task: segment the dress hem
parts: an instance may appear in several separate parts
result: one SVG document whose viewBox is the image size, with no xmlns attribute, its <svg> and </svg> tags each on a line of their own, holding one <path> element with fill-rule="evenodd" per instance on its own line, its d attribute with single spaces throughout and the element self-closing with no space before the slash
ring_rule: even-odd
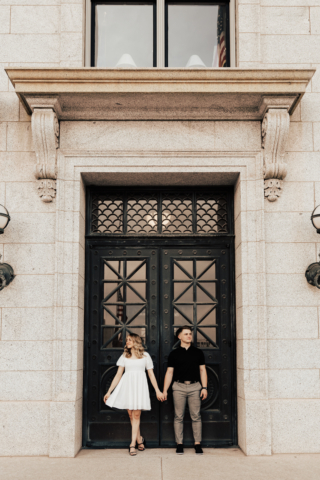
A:
<svg viewBox="0 0 320 480">
<path fill-rule="evenodd" d="M 136 407 L 122 406 L 121 407 L 111 406 L 107 404 L 106 404 L 108 407 L 113 409 L 120 410 L 138 410 L 147 411 L 151 411 L 151 407 L 149 408 Z"/>
</svg>

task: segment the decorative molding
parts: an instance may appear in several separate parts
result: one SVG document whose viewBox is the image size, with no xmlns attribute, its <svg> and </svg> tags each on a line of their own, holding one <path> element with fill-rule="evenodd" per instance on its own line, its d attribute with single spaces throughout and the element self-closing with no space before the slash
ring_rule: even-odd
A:
<svg viewBox="0 0 320 480">
<path fill-rule="evenodd" d="M 276 201 L 279 196 L 281 195 L 283 187 L 283 180 L 286 176 L 287 172 L 287 166 L 284 161 L 284 157 L 286 152 L 286 147 L 289 130 L 290 118 L 288 111 L 284 108 L 272 108 L 267 111 L 264 117 L 262 124 L 262 147 L 264 151 L 264 167 L 263 171 L 264 177 L 264 187 L 265 197 L 271 202 Z"/>
<path fill-rule="evenodd" d="M 272 108 L 286 108 L 291 115 L 301 100 L 314 73 L 316 68 L 300 69 L 249 69 L 231 68 L 217 69 L 213 68 L 195 69 L 183 68 L 179 69 L 163 68 L 135 69 L 57 68 L 46 69 L 16 68 L 9 67 L 6 71 L 24 107 L 30 115 L 35 108 L 53 108 L 60 121 L 135 120 L 251 120 L 261 121 L 268 110 Z"/>
<path fill-rule="evenodd" d="M 59 145 L 59 124 L 57 116 L 52 108 L 35 108 L 32 115 L 32 130 L 33 142 L 36 155 L 37 163 L 35 167 L 35 176 L 38 181 L 38 193 L 42 201 L 47 202 L 51 202 L 56 195 L 57 163 L 57 149 Z"/>
</svg>

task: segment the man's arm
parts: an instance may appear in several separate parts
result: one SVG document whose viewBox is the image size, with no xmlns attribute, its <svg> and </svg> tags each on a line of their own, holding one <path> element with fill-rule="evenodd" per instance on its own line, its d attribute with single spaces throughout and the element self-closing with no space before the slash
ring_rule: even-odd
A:
<svg viewBox="0 0 320 480">
<path fill-rule="evenodd" d="M 170 386 L 173 378 L 174 368 L 172 367 L 168 367 L 166 373 L 164 381 L 164 386 L 163 390 L 164 400 L 167 400 L 167 393 Z"/>
<path fill-rule="evenodd" d="M 207 375 L 206 366 L 204 365 L 200 365 L 199 367 L 200 371 L 200 375 L 202 387 L 208 388 L 207 387 Z M 200 396 L 202 400 L 204 400 L 206 399 L 208 394 L 207 391 L 208 390 L 202 389 L 201 392 Z"/>
</svg>

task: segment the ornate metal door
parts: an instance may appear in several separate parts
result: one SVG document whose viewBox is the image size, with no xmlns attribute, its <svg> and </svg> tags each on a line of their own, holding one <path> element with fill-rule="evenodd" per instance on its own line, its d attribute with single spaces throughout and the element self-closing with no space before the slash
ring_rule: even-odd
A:
<svg viewBox="0 0 320 480">
<path fill-rule="evenodd" d="M 88 388 L 86 392 L 87 422 L 87 446 L 126 446 L 130 438 L 131 427 L 126 411 L 112 410 L 103 403 L 103 397 L 110 385 L 117 371 L 116 363 L 123 351 L 127 333 L 136 333 L 141 336 L 154 362 L 155 373 L 158 377 L 158 361 L 159 356 L 157 322 L 158 300 L 157 289 L 159 284 L 156 280 L 158 273 L 158 253 L 157 249 L 131 247 L 119 248 L 91 244 L 89 248 L 90 280 L 88 287 L 89 306 L 89 328 L 87 332 L 87 363 Z M 159 405 L 153 389 L 149 384 L 152 412 L 145 412 L 142 418 L 142 425 L 147 424 L 149 445 L 158 445 L 159 437 Z"/>
<path fill-rule="evenodd" d="M 103 404 L 103 397 L 117 370 L 116 363 L 123 350 L 126 333 L 134 332 L 141 336 L 154 362 L 158 383 L 162 389 L 169 352 L 178 345 L 175 333 L 180 325 L 186 324 L 194 326 L 194 344 L 204 351 L 209 379 L 207 400 L 203 404 L 202 412 L 203 426 L 203 446 L 220 446 L 236 444 L 235 347 L 233 276 L 234 267 L 231 192 L 179 191 L 173 192 L 154 189 L 151 193 L 147 191 L 119 191 L 91 189 L 88 194 L 86 253 L 86 311 L 84 361 L 84 404 L 83 445 L 90 447 L 127 447 L 130 440 L 130 425 L 126 411 L 111 410 Z M 162 404 L 157 401 L 153 388 L 150 384 L 152 411 L 142 413 L 142 431 L 150 446 L 174 446 L 172 394 L 170 390 L 168 401 Z M 192 444 L 191 420 L 187 411 L 185 426 L 185 445 Z"/>
<path fill-rule="evenodd" d="M 160 346 L 161 375 L 163 379 L 167 366 L 169 352 L 179 344 L 174 334 L 181 325 L 189 325 L 193 327 L 193 344 L 204 351 L 208 378 L 208 397 L 202 404 L 203 446 L 230 445 L 234 443 L 233 435 L 235 402 L 233 384 L 231 347 L 232 343 L 232 298 L 230 286 L 230 244 L 206 247 L 190 246 L 161 249 L 161 303 L 160 308 L 162 320 L 162 340 Z M 171 394 L 168 401 L 161 406 L 161 445 L 166 446 L 174 445 L 173 424 L 174 412 Z M 185 417 L 184 438 L 185 445 L 193 445 L 193 440 L 190 416 L 188 410 Z"/>
</svg>

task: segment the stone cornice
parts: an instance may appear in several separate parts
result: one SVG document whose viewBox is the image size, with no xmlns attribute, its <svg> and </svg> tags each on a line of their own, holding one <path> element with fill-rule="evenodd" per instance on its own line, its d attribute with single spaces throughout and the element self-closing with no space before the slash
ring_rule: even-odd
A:
<svg viewBox="0 0 320 480">
<path fill-rule="evenodd" d="M 60 120 L 187 120 L 262 120 L 266 112 L 271 108 L 285 108 L 291 115 L 304 94 L 315 69 L 200 69 L 195 70 L 179 69 L 144 69 L 130 70 L 86 68 L 76 69 L 55 68 L 51 69 L 7 68 L 7 73 L 29 115 L 36 108 L 52 108 Z"/>
</svg>

